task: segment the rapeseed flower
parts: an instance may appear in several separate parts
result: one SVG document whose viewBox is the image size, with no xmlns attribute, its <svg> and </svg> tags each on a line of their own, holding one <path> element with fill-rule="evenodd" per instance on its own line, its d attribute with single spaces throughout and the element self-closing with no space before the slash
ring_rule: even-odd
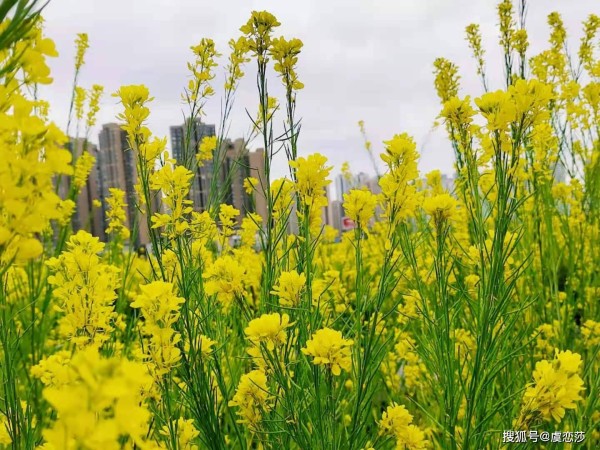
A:
<svg viewBox="0 0 600 450">
<path fill-rule="evenodd" d="M 313 357 L 313 364 L 326 366 L 334 376 L 340 376 L 342 370 L 350 372 L 352 363 L 351 356 L 351 347 L 354 343 L 352 340 L 344 339 L 341 332 L 328 328 L 324 328 L 317 331 L 312 335 L 312 339 L 308 340 L 302 351 L 305 355 Z"/>
<path fill-rule="evenodd" d="M 578 373 L 582 362 L 581 355 L 567 351 L 561 351 L 557 350 L 553 361 L 544 360 L 537 362 L 533 373 L 534 383 L 526 389 L 523 399 L 523 404 L 519 424 L 528 425 L 538 416 L 547 421 L 555 421 L 559 423 L 564 417 L 567 409 L 576 409 L 578 401 L 582 400 L 581 393 L 584 389 L 582 380 Z"/>
<path fill-rule="evenodd" d="M 306 284 L 306 277 L 303 273 L 299 273 L 294 270 L 287 272 L 282 272 L 279 277 L 278 284 L 274 286 L 272 294 L 278 296 L 280 304 L 287 307 L 296 307 L 300 302 L 301 294 Z"/>
<path fill-rule="evenodd" d="M 248 339 L 256 346 L 264 344 L 269 351 L 273 351 L 276 346 L 285 344 L 287 338 L 286 329 L 292 325 L 289 322 L 289 316 L 286 314 L 273 313 L 271 314 L 264 314 L 259 318 L 251 320 L 245 329 L 244 332 Z"/>
<path fill-rule="evenodd" d="M 238 422 L 247 424 L 251 429 L 255 429 L 261 420 L 264 412 L 269 411 L 271 407 L 271 397 L 267 383 L 267 378 L 265 374 L 262 370 L 254 370 L 242 376 L 233 399 L 227 404 L 230 406 L 235 406 L 239 407 L 238 414 L 241 418 Z"/>
</svg>

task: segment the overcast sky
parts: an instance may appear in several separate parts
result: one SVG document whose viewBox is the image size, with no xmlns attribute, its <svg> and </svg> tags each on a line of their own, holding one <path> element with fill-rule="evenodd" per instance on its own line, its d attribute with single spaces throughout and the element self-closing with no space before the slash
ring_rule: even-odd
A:
<svg viewBox="0 0 600 450">
<path fill-rule="evenodd" d="M 265 1 L 233 0 L 214 1 L 192 0 L 52 0 L 45 12 L 47 34 L 55 40 L 61 57 L 50 61 L 55 83 L 42 94 L 52 103 L 52 118 L 65 128 L 73 73 L 74 41 L 77 32 L 89 33 L 90 45 L 79 83 L 87 88 L 96 82 L 105 86 L 106 91 L 98 118 L 98 124 L 114 121 L 120 107 L 110 94 L 125 84 L 146 84 L 155 98 L 149 123 L 154 135 L 168 136 L 169 126 L 182 123 L 183 106 L 180 97 L 188 78 L 186 62 L 192 59 L 189 47 L 205 36 L 214 39 L 225 63 L 228 39 L 239 36 L 239 27 L 246 22 L 252 10 L 269 10 L 283 23 L 274 34 L 299 38 L 305 43 L 297 71 L 305 86 L 298 96 L 298 115 L 302 117 L 301 154 L 321 152 L 339 169 L 342 162 L 349 161 L 353 172 L 374 172 L 363 149 L 357 121 L 363 119 L 376 152 L 381 152 L 383 140 L 404 131 L 413 135 L 422 151 L 420 167 L 423 172 L 438 168 L 447 173 L 452 173 L 453 155 L 442 129 L 431 131 L 440 108 L 433 86 L 432 63 L 436 57 L 445 56 L 461 66 L 462 94 L 480 95 L 481 88 L 464 36 L 465 25 L 475 22 L 481 25 L 492 88 L 501 88 L 502 83 L 495 0 L 275 0 Z M 545 18 L 552 10 L 561 12 L 575 52 L 581 33 L 581 22 L 591 13 L 600 14 L 600 2 L 596 0 L 529 0 L 528 25 L 532 55 L 547 47 L 548 29 Z M 234 138 L 247 134 L 249 123 L 245 109 L 256 115 L 258 99 L 252 62 L 237 94 L 229 137 Z M 217 94 L 207 104 L 205 121 L 218 123 L 224 70 L 220 67 L 214 85 Z M 276 175 L 286 174 L 285 162 L 280 160 L 275 167 Z M 275 93 L 279 93 L 279 81 L 274 75 L 270 85 Z M 97 128 L 92 135 L 92 141 L 97 142 Z"/>
</svg>

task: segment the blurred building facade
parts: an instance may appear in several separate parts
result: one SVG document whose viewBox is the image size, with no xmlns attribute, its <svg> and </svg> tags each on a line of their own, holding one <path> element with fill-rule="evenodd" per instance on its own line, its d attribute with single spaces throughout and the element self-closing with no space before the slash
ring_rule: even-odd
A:
<svg viewBox="0 0 600 450">
<path fill-rule="evenodd" d="M 170 132 L 172 156 L 177 162 L 177 164 L 190 168 L 195 166 L 195 158 L 198 148 L 204 137 L 208 137 L 215 136 L 215 125 L 204 123 L 198 118 L 192 122 L 188 118 L 183 125 L 170 126 Z M 190 198 L 193 202 L 194 208 L 198 210 L 204 210 L 208 204 L 208 198 L 210 190 L 212 169 L 212 161 L 206 161 L 203 166 L 197 168 L 197 172 L 194 176 L 190 190 Z"/>
<path fill-rule="evenodd" d="M 87 152 L 97 160 L 89 173 L 86 183 L 81 189 L 75 201 L 75 211 L 72 217 L 72 226 L 74 231 L 84 230 L 89 232 L 103 240 L 104 236 L 102 209 L 94 205 L 95 201 L 99 201 L 101 199 L 99 174 L 97 161 L 98 157 L 98 149 L 96 145 L 88 141 L 84 138 L 69 138 L 68 146 L 73 156 L 74 162 L 81 156 L 84 151 Z M 59 191 L 61 198 L 67 198 L 71 187 L 72 179 L 68 176 L 64 176 L 60 178 Z"/>
<path fill-rule="evenodd" d="M 126 133 L 118 123 L 103 124 L 99 136 L 99 148 L 97 161 L 99 180 L 100 199 L 102 204 L 102 213 L 104 230 L 107 226 L 106 219 L 107 205 L 106 200 L 109 196 L 109 188 L 119 188 L 125 192 L 127 220 L 127 225 L 131 232 L 131 245 L 136 247 L 150 243 L 149 231 L 146 216 L 139 212 L 136 205 L 138 201 L 135 186 L 138 180 L 136 158 L 135 152 L 129 146 Z M 161 210 L 160 194 L 156 192 L 152 199 L 151 210 L 156 212 Z"/>
<path fill-rule="evenodd" d="M 253 152 L 249 151 L 244 140 L 240 138 L 235 140 L 225 139 L 221 145 L 219 169 L 215 168 L 215 162 L 211 160 L 202 162 L 196 169 L 190 190 L 190 198 L 193 203 L 194 210 L 203 211 L 207 209 L 210 204 L 225 203 L 233 206 L 240 211 L 239 222 L 249 212 L 254 212 L 260 215 L 265 223 L 267 219 L 267 210 L 266 201 L 261 186 L 265 186 L 264 165 L 264 149 L 259 149 Z M 172 154 L 177 163 L 189 168 L 196 167 L 195 156 L 203 137 L 215 136 L 215 125 L 204 123 L 198 118 L 192 122 L 186 120 L 184 124 L 170 127 L 170 131 Z M 243 185 L 245 179 L 250 176 L 257 178 L 259 182 L 253 197 L 245 192 Z"/>
<path fill-rule="evenodd" d="M 338 174 L 335 179 L 336 195 L 338 200 L 343 202 L 343 195 L 347 193 L 352 189 L 355 189 L 363 187 L 369 187 L 369 183 L 372 183 L 374 179 L 376 185 L 378 181 L 377 177 L 372 177 L 362 171 L 357 174 L 351 174 L 350 176 L 346 176 L 343 174 Z"/>
</svg>

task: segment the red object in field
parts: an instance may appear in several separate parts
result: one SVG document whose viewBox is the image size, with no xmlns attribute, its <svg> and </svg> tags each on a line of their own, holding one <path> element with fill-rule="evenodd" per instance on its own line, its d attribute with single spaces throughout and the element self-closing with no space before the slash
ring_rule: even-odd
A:
<svg viewBox="0 0 600 450">
<path fill-rule="evenodd" d="M 355 224 L 353 220 L 348 217 L 342 217 L 342 229 L 345 230 L 350 230 L 355 228 Z"/>
</svg>

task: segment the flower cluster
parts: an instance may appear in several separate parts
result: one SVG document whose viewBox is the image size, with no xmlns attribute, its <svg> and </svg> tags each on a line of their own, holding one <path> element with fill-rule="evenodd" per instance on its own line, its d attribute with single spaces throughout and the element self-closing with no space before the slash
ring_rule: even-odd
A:
<svg viewBox="0 0 600 450">
<path fill-rule="evenodd" d="M 581 356 L 570 351 L 557 351 L 553 361 L 544 360 L 537 363 L 533 372 L 534 384 L 527 388 L 523 397 L 523 405 L 518 423 L 529 426 L 538 416 L 547 421 L 561 422 L 567 409 L 575 409 L 578 401 L 582 400 L 581 393 L 584 389 L 582 380 L 578 373 L 582 362 Z"/>
<path fill-rule="evenodd" d="M 169 372 L 178 362 L 182 356 L 178 345 L 181 340 L 180 334 L 175 331 L 173 327 L 180 317 L 179 309 L 186 299 L 179 297 L 173 292 L 174 288 L 172 283 L 157 281 L 148 284 L 140 286 L 141 292 L 131 304 L 131 308 L 139 308 L 144 319 L 141 330 L 147 341 L 145 353 L 154 366 L 155 372 L 159 377 Z"/>
<path fill-rule="evenodd" d="M 428 442 L 425 438 L 425 433 L 420 429 L 416 425 L 412 424 L 413 417 L 403 405 L 392 404 L 383 412 L 380 424 L 380 428 L 381 432 L 393 436 L 396 440 L 396 445 L 398 449 L 417 450 L 428 448 Z"/>
<path fill-rule="evenodd" d="M 310 340 L 307 341 L 306 347 L 301 350 L 305 355 L 313 357 L 313 364 L 326 366 L 334 376 L 340 376 L 342 370 L 351 371 L 351 348 L 353 341 L 348 339 L 344 339 L 341 332 L 328 328 L 324 328 L 315 332 Z"/>
<path fill-rule="evenodd" d="M 64 369 L 69 372 L 68 381 L 57 385 L 48 385 L 43 391 L 44 398 L 56 413 L 56 418 L 49 427 L 43 430 L 44 448 L 51 449 L 80 448 L 118 448 L 125 443 L 143 448 L 146 443 L 147 428 L 151 415 L 143 403 L 142 393 L 153 383 L 144 365 L 116 357 L 103 359 L 95 348 L 89 348 L 76 353 Z"/>
<path fill-rule="evenodd" d="M 54 287 L 53 294 L 57 302 L 53 307 L 59 314 L 59 333 L 61 337 L 71 340 L 77 347 L 91 346 L 98 347 L 102 346 L 111 336 L 116 315 L 114 311 L 115 292 L 120 283 L 119 269 L 114 266 L 102 263 L 98 254 L 104 249 L 104 244 L 97 238 L 84 231 L 80 231 L 72 236 L 67 245 L 67 251 L 63 252 L 59 257 L 48 260 L 47 265 L 55 273 L 48 278 L 48 282 Z"/>
</svg>

